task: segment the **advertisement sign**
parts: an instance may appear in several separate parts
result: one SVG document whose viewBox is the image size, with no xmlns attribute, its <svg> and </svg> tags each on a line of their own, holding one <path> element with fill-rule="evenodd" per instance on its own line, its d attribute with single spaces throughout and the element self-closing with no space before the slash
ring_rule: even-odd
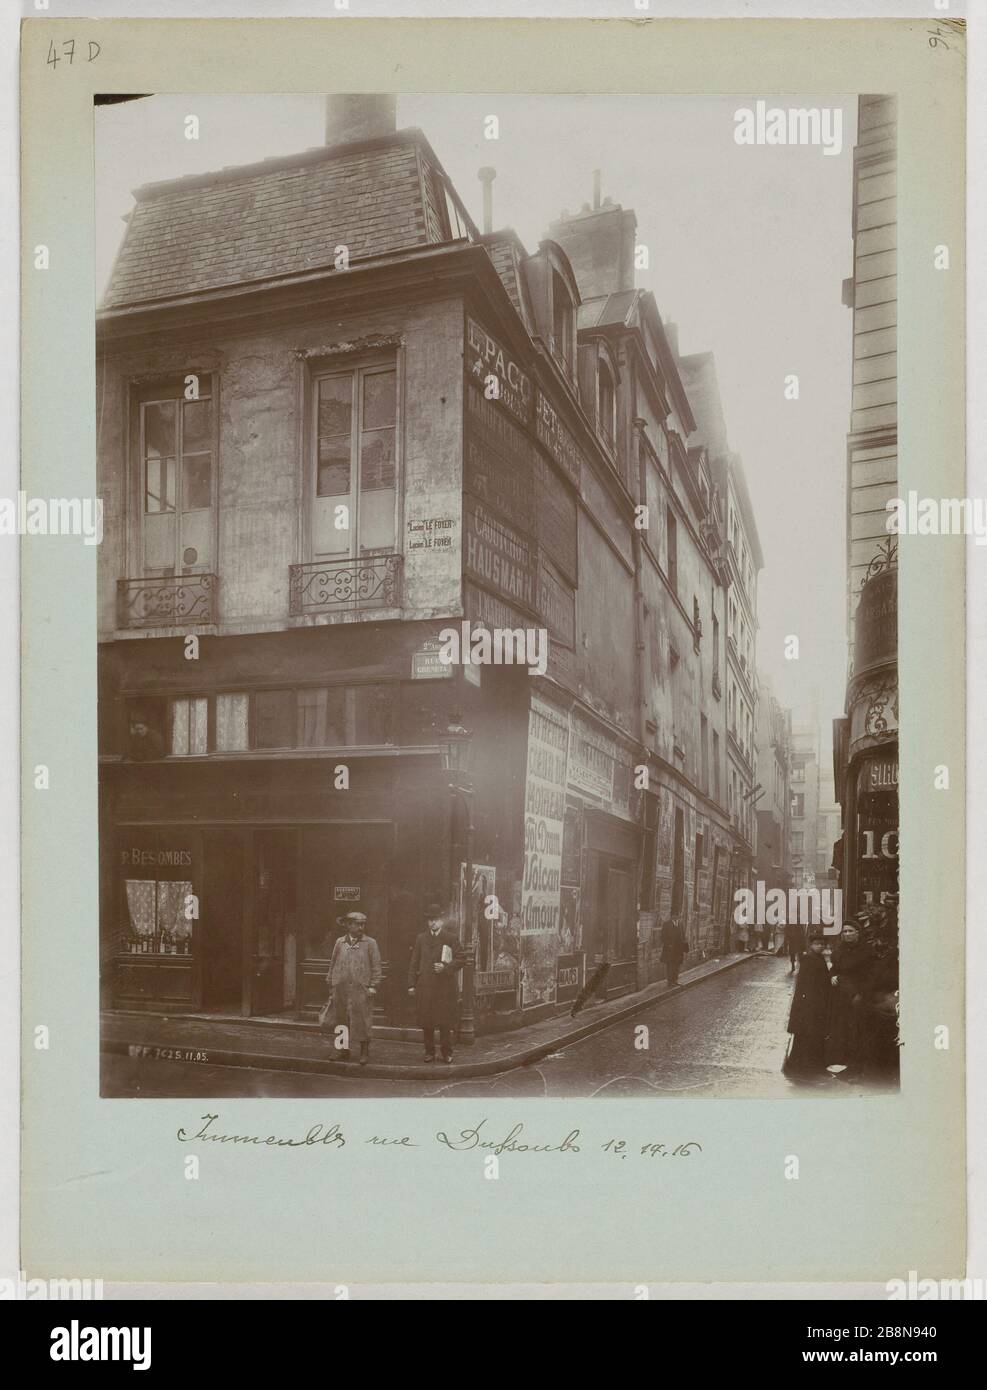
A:
<svg viewBox="0 0 987 1390">
<path fill-rule="evenodd" d="M 550 455 L 563 469 L 578 488 L 581 475 L 581 452 L 572 433 L 562 421 L 547 397 L 539 390 L 535 422 L 537 438 Z"/>
<path fill-rule="evenodd" d="M 536 598 L 537 568 L 533 545 L 521 534 L 475 499 L 465 496 L 464 505 L 466 544 L 465 549 L 465 568 L 467 573 L 507 600 L 531 608 L 535 608 Z"/>
<path fill-rule="evenodd" d="M 560 896 L 568 734 L 568 716 L 534 696 L 530 708 L 525 790 L 524 853 L 521 906 L 522 970 L 522 1006 L 553 1000 L 556 991 L 555 968 L 560 942 Z"/>
<path fill-rule="evenodd" d="M 569 1002 L 576 998 L 583 986 L 585 957 L 583 953 L 571 953 L 558 956 L 557 967 L 556 1003 Z"/>
<path fill-rule="evenodd" d="M 897 568 L 881 570 L 863 585 L 854 620 L 854 674 L 858 675 L 869 668 L 897 660 Z"/>
<path fill-rule="evenodd" d="M 492 400 L 522 424 L 530 424 L 534 406 L 534 387 L 531 379 L 518 362 L 506 349 L 471 317 L 467 317 L 465 363 L 467 376 L 483 393 L 486 398 Z M 496 379 L 493 395 L 489 385 L 492 377 Z"/>
</svg>

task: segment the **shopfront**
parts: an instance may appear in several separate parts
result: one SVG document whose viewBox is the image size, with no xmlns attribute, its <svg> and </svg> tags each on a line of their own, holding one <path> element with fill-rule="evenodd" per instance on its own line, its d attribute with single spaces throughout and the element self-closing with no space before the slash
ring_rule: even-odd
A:
<svg viewBox="0 0 987 1390">
<path fill-rule="evenodd" d="M 325 1000 L 325 978 L 340 915 L 354 909 L 367 913 L 370 929 L 388 960 L 402 958 L 405 945 L 399 923 L 391 930 L 389 880 L 396 834 L 393 821 L 298 825 L 119 827 L 116 836 L 117 881 L 113 997 L 116 1007 L 174 1008 L 241 1015 L 293 1015 L 317 1008 Z"/>
</svg>

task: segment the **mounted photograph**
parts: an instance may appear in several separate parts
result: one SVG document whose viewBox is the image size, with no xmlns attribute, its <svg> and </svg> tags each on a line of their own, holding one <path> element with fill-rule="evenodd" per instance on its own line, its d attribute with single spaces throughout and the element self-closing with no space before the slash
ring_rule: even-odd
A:
<svg viewBox="0 0 987 1390">
<path fill-rule="evenodd" d="M 100 1094 L 106 1098 L 180 1097 L 860 1099 L 897 1095 L 899 1064 L 898 694 L 897 113 L 894 95 L 155 94 L 95 97 L 96 463 L 102 521 L 97 590 Z"/>
</svg>

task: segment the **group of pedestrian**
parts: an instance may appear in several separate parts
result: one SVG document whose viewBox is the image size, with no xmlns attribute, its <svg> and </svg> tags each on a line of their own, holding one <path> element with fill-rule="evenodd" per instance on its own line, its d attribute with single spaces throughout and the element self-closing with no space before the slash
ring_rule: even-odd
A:
<svg viewBox="0 0 987 1390">
<path fill-rule="evenodd" d="M 821 932 L 810 935 L 807 952 L 800 957 L 788 1025 L 790 1041 L 784 1067 L 787 1073 L 808 1077 L 828 1074 L 852 1081 L 864 1075 L 891 1074 L 897 1067 L 898 933 L 896 904 L 887 908 L 864 912 L 844 923 L 836 944 L 829 953 L 827 938 Z"/>
<path fill-rule="evenodd" d="M 335 941 L 326 980 L 331 990 L 319 1020 L 331 1033 L 340 1060 L 352 1060 L 354 1048 L 358 1048 L 357 1061 L 364 1066 L 369 1060 L 374 1002 L 382 977 L 381 954 L 376 940 L 366 934 L 367 915 L 354 910 L 336 920 L 345 932 Z M 452 1039 L 457 1019 L 457 976 L 465 960 L 456 932 L 448 925 L 442 906 L 435 901 L 426 907 L 426 927 L 416 938 L 410 961 L 408 993 L 416 998 L 418 1023 L 422 1030 L 426 1063 L 436 1061 L 435 1036 L 437 1030 L 442 1061 L 452 1063 Z"/>
</svg>

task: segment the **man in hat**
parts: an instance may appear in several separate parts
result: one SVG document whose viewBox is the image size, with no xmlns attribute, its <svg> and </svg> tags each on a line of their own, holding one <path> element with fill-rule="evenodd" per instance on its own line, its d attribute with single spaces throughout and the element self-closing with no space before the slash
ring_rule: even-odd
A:
<svg viewBox="0 0 987 1390">
<path fill-rule="evenodd" d="M 340 1053 L 342 1060 L 350 1060 L 350 1047 L 359 1042 L 359 1064 L 364 1065 L 368 1061 L 374 1000 L 382 975 L 380 951 L 375 940 L 365 935 L 367 917 L 363 913 L 352 911 L 337 919 L 337 925 L 344 927 L 346 932 L 334 944 L 327 981 L 330 985 L 330 1014 L 334 1028 L 344 1026 L 346 1046 Z"/>
<path fill-rule="evenodd" d="M 442 906 L 433 900 L 426 908 L 426 930 L 419 934 L 414 945 L 409 972 L 409 993 L 416 996 L 418 1021 L 423 1033 L 426 1062 L 435 1062 L 435 1029 L 438 1028 L 443 1062 L 452 1062 L 452 1031 L 457 1023 L 457 974 L 464 964 L 464 957 L 456 934 L 446 923 Z"/>
</svg>

